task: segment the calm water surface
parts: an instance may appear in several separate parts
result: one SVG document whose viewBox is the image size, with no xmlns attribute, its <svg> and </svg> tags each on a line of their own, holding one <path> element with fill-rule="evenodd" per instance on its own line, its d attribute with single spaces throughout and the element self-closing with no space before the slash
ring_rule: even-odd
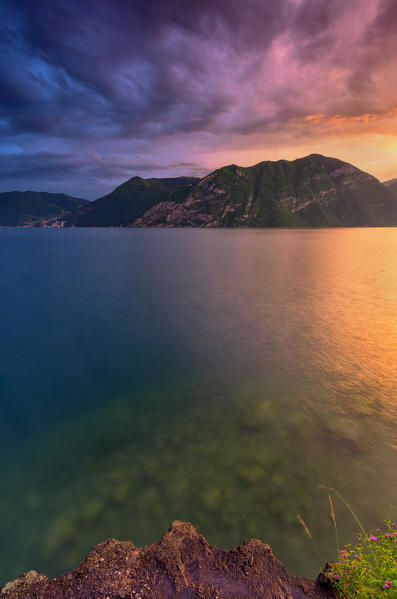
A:
<svg viewBox="0 0 397 599">
<path fill-rule="evenodd" d="M 241 230 L 0 229 L 0 404 L 1 408 L 0 583 L 28 569 L 42 570 L 53 576 L 76 565 L 94 544 L 110 536 L 143 544 L 156 541 L 174 519 L 190 520 L 211 543 L 230 549 L 252 535 L 268 543 L 292 572 L 313 576 L 321 565 L 295 517 L 300 513 L 310 527 L 325 561 L 336 554 L 326 491 L 318 488 L 319 483 L 336 487 L 356 509 L 366 526 L 377 526 L 384 517 L 397 519 L 397 233 L 395 229 Z M 343 540 L 354 540 L 355 523 L 340 503 L 335 507 Z"/>
</svg>

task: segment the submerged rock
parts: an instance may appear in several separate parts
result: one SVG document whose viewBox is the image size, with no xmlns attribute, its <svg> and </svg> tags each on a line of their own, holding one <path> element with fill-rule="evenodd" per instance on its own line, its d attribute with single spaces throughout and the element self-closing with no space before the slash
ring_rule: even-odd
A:
<svg viewBox="0 0 397 599">
<path fill-rule="evenodd" d="M 51 580 L 33 571 L 27 573 L 1 587 L 0 599 L 194 599 L 312 599 L 316 598 L 331 599 L 334 595 L 330 589 L 315 581 L 288 574 L 283 565 L 274 556 L 269 546 L 256 539 L 250 539 L 232 551 L 224 551 L 208 544 L 203 536 L 199 535 L 191 524 L 175 521 L 159 543 L 137 548 L 131 543 L 109 539 L 93 548 L 77 569 Z"/>
</svg>

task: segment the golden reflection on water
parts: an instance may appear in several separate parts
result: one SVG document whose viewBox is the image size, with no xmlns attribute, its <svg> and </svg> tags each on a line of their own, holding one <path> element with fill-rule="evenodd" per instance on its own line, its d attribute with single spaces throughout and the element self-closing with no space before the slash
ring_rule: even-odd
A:
<svg viewBox="0 0 397 599">
<path fill-rule="evenodd" d="M 295 376 L 290 367 L 294 362 L 301 378 L 321 382 L 337 397 L 347 394 L 358 402 L 374 400 L 390 418 L 395 418 L 397 378 L 397 228 L 339 229 L 281 231 L 267 230 L 236 232 L 218 232 L 226 237 L 233 236 L 233 242 L 228 244 L 227 258 L 213 254 L 210 261 L 202 260 L 202 253 L 191 256 L 194 262 L 193 276 L 204 283 L 199 301 L 202 305 L 211 306 L 211 313 L 198 318 L 202 335 L 212 338 L 214 327 L 220 333 L 214 341 L 224 343 L 218 350 L 228 352 L 228 341 L 234 342 L 232 330 L 239 329 L 240 354 L 252 352 L 253 346 L 265 357 L 264 370 L 273 359 L 277 369 L 288 366 L 287 377 Z M 265 344 L 269 344 L 269 351 L 264 351 Z M 212 253 L 210 240 L 208 254 Z"/>
<path fill-rule="evenodd" d="M 109 316 L 110 341 L 125 330 L 132 340 L 137 325 L 129 304 L 140 286 L 142 315 L 154 370 L 146 385 L 117 396 L 110 394 L 77 417 L 58 422 L 27 447 L 15 450 L 3 478 L 7 492 L 0 497 L 0 512 L 8 516 L 1 524 L 10 547 L 2 552 L 4 576 L 33 568 L 56 572 L 75 565 L 92 544 L 108 536 L 128 538 L 139 545 L 157 540 L 174 518 L 191 520 L 209 541 L 228 548 L 252 535 L 268 543 L 293 572 L 312 576 L 321 564 L 312 556 L 295 516 L 299 512 L 307 521 L 326 559 L 334 558 L 332 524 L 328 520 L 328 498 L 316 487 L 321 483 L 334 486 L 350 500 L 364 522 L 373 525 L 386 516 L 396 517 L 397 480 L 394 473 L 397 447 L 397 229 L 328 229 L 324 230 L 140 231 L 135 234 L 147 243 L 137 262 L 144 264 L 136 279 L 127 276 L 133 253 L 124 251 L 119 281 L 112 265 L 109 277 L 115 288 L 120 317 Z M 94 296 L 100 300 L 95 328 L 99 328 L 107 305 L 114 308 L 114 288 L 106 283 L 98 294 L 98 276 L 92 284 L 89 271 L 80 273 L 88 280 L 90 307 Z M 158 377 L 156 361 L 163 357 L 157 346 L 166 348 L 175 360 L 175 370 L 166 378 Z M 336 506 L 345 540 L 351 540 L 356 524 Z M 133 231 L 94 233 L 133 237 Z M 91 332 L 77 312 L 73 314 L 82 329 Z M 126 350 L 124 354 L 133 378 L 134 364 Z"/>
<path fill-rule="evenodd" d="M 321 350 L 312 354 L 316 362 L 327 374 L 327 379 L 335 386 L 333 391 L 342 396 L 344 391 L 351 393 L 353 380 L 358 402 L 362 402 L 365 397 L 376 401 L 376 408 L 390 418 L 396 419 L 397 387 L 397 229 L 381 229 L 360 231 L 360 236 L 355 236 L 355 230 L 330 231 L 325 237 L 330 247 L 323 246 L 323 251 L 332 256 L 332 264 L 328 261 L 326 270 L 321 268 L 322 253 L 318 253 L 316 272 L 322 273 L 316 289 L 317 296 L 311 307 L 316 311 L 313 326 L 322 333 Z"/>
</svg>

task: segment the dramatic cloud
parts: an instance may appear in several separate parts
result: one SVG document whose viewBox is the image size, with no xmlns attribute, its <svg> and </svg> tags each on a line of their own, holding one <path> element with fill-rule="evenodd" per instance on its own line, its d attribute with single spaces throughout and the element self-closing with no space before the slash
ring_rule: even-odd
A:
<svg viewBox="0 0 397 599">
<path fill-rule="evenodd" d="M 225 162 L 253 163 L 260 160 L 294 156 L 314 150 L 350 159 L 380 177 L 393 174 L 395 152 L 397 71 L 395 67 L 397 6 L 394 0 L 279 0 L 167 0 L 117 0 L 56 0 L 0 0 L 3 16 L 0 27 L 0 131 L 2 136 L 0 178 L 1 189 L 28 187 L 66 190 L 93 197 L 138 172 L 144 175 L 203 173 Z"/>
</svg>

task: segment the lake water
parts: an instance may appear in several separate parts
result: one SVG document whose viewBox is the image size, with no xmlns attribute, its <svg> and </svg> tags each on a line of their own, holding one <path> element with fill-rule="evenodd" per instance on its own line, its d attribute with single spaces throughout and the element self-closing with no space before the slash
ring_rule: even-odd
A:
<svg viewBox="0 0 397 599">
<path fill-rule="evenodd" d="M 291 572 L 315 577 L 318 568 L 337 554 L 327 494 L 320 484 L 335 487 L 353 505 L 366 527 L 376 526 L 386 517 L 397 519 L 397 228 L 383 229 L 266 230 L 0 229 L 0 302 L 1 312 L 0 387 L 1 404 L 0 583 L 32 568 L 53 576 L 76 566 L 92 545 L 111 536 L 141 545 L 158 540 L 173 519 L 190 520 L 209 542 L 228 549 L 252 536 L 269 543 Z M 341 538 L 354 541 L 357 526 L 341 503 L 335 504 Z M 317 558 L 296 517 L 299 513 L 310 528 L 323 558 Z"/>
</svg>

